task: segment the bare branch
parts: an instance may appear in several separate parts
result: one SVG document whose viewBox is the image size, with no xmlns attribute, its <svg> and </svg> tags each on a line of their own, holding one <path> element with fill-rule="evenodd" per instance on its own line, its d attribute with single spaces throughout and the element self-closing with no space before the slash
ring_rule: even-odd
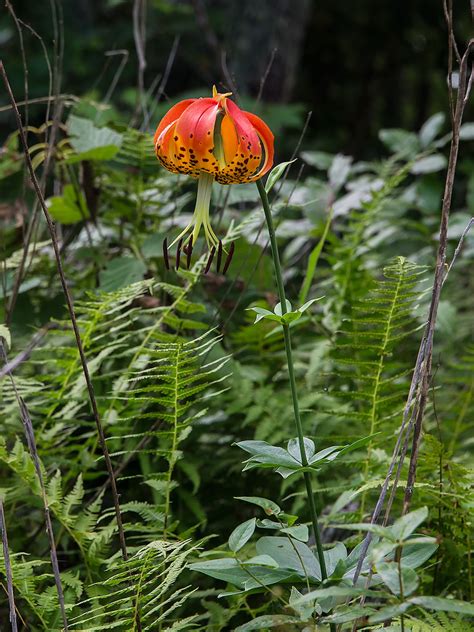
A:
<svg viewBox="0 0 474 632">
<path fill-rule="evenodd" d="M 11 564 L 8 545 L 8 539 L 5 519 L 3 501 L 0 497 L 0 531 L 2 539 L 3 553 L 4 562 L 9 606 L 9 618 L 12 632 L 18 632 L 17 620 L 13 586 L 13 580 Z"/>
</svg>

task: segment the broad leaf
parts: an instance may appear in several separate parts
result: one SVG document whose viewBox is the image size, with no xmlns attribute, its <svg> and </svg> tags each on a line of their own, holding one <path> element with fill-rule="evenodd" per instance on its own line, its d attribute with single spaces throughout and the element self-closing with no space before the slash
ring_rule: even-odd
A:
<svg viewBox="0 0 474 632">
<path fill-rule="evenodd" d="M 280 508 L 277 504 L 270 500 L 265 498 L 259 497 L 235 497 L 236 500 L 241 500 L 258 506 L 264 510 L 267 515 L 274 515 L 278 516 L 281 512 Z"/>
<path fill-rule="evenodd" d="M 463 615 L 470 616 L 474 616 L 474 604 L 456 599 L 451 599 L 434 596 L 420 596 L 418 597 L 413 597 L 409 599 L 409 603 L 420 606 L 427 609 L 449 612 L 456 612 Z"/>
<path fill-rule="evenodd" d="M 236 527 L 233 531 L 229 537 L 228 541 L 229 547 L 231 551 L 236 552 L 240 550 L 248 541 L 252 536 L 255 530 L 256 524 L 256 520 L 257 519 L 253 518 L 241 524 Z"/>
<path fill-rule="evenodd" d="M 75 155 L 68 156 L 67 163 L 73 163 L 86 160 L 109 160 L 117 154 L 123 142 L 123 136 L 108 127 L 97 128 L 90 120 L 72 115 L 68 118 L 68 128 L 71 139 L 70 141 L 72 146 L 75 151 Z"/>
<path fill-rule="evenodd" d="M 307 576 L 317 581 L 321 581 L 321 575 L 319 562 L 311 549 L 304 543 L 297 541 L 290 542 L 287 538 L 278 536 L 274 537 L 268 536 L 264 536 L 257 541 L 256 548 L 258 553 L 268 555 L 276 561 L 280 569 L 289 569 L 296 572 L 299 576 L 303 578 Z"/>
<path fill-rule="evenodd" d="M 53 196 L 47 200 L 47 205 L 49 213 L 54 220 L 66 225 L 80 222 L 89 218 L 90 214 L 84 196 L 81 191 L 76 191 L 72 185 L 69 184 L 64 186 L 63 192 L 63 196 Z"/>
<path fill-rule="evenodd" d="M 384 583 L 394 595 L 401 595 L 403 590 L 403 595 L 406 596 L 410 595 L 418 586 L 419 581 L 416 573 L 413 569 L 406 567 L 401 567 L 401 578 L 400 575 L 398 565 L 396 562 L 380 563 L 376 567 L 376 571 Z"/>
</svg>

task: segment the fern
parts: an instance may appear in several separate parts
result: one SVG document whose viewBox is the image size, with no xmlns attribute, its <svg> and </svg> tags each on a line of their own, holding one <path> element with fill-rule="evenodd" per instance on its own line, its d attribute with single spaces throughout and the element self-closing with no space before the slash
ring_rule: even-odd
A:
<svg viewBox="0 0 474 632">
<path fill-rule="evenodd" d="M 329 239 L 332 245 L 328 255 L 328 260 L 332 267 L 331 276 L 329 281 L 335 292 L 331 292 L 332 298 L 327 304 L 327 313 L 331 313 L 330 318 L 326 318 L 327 322 L 331 328 L 338 328 L 342 317 L 351 315 L 351 306 L 359 300 L 371 279 L 367 262 L 369 252 L 367 244 L 373 236 L 375 220 L 408 174 L 410 165 L 406 165 L 394 171 L 394 164 L 388 160 L 381 173 L 381 184 L 374 186 L 369 200 L 361 203 L 361 209 L 350 213 L 348 222 L 337 227 L 342 232 L 342 236 L 337 239 L 333 233 Z M 376 230 L 381 230 L 379 225 Z"/>
<path fill-rule="evenodd" d="M 49 572 L 50 566 L 49 561 L 34 559 L 27 555 L 19 553 L 10 556 L 14 591 L 18 602 L 25 606 L 29 613 L 27 620 L 32 629 L 38 629 L 33 627 L 33 620 L 41 625 L 41 630 L 47 630 L 51 632 L 59 632 L 62 626 L 60 621 L 56 590 L 54 584 L 53 574 Z M 83 585 L 76 573 L 68 572 L 62 572 L 61 579 L 65 592 L 66 607 L 69 611 L 81 596 L 83 591 Z M 5 571 L 3 555 L 3 551 L 0 551 L 0 575 L 5 576 Z"/>
<path fill-rule="evenodd" d="M 334 414 L 345 420 L 349 427 L 349 433 L 357 435 L 379 435 L 371 439 L 363 465 L 363 482 L 368 482 L 371 471 L 373 453 L 377 446 L 382 446 L 391 435 L 400 416 L 406 398 L 408 377 L 410 365 L 398 359 L 402 356 L 398 352 L 405 338 L 417 328 L 412 314 L 419 295 L 418 285 L 424 270 L 402 258 L 398 258 L 384 269 L 384 278 L 376 282 L 367 296 L 352 305 L 352 318 L 345 321 L 333 349 L 333 359 L 335 370 L 332 374 L 336 388 L 330 393 L 349 407 L 344 411 L 339 408 Z"/>
<path fill-rule="evenodd" d="M 423 610 L 423 619 L 410 616 L 406 616 L 406 624 L 411 632 L 468 632 L 474 629 L 474 625 L 456 613 L 441 612 L 430 613 Z"/>
<path fill-rule="evenodd" d="M 73 619 L 71 629 L 76 629 L 82 632 L 100 632 L 105 627 L 124 632 L 136 632 L 138 617 L 143 631 L 168 630 L 185 630 L 193 628 L 196 618 L 192 616 L 176 621 L 176 612 L 189 598 L 193 591 L 189 586 L 176 587 L 175 585 L 185 567 L 188 556 L 194 551 L 196 547 L 189 547 L 189 541 L 173 543 L 161 541 L 154 541 L 141 548 L 126 562 L 113 560 L 109 573 L 105 580 L 90 587 L 90 598 L 78 606 L 84 611 Z"/>
</svg>

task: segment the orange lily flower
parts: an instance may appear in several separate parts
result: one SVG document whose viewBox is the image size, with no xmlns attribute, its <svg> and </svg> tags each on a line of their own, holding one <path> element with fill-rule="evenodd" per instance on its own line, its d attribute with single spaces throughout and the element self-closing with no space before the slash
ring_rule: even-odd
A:
<svg viewBox="0 0 474 632">
<path fill-rule="evenodd" d="M 171 108 L 159 123 L 154 138 L 155 152 L 162 165 L 171 172 L 185 174 L 198 179 L 197 199 L 192 221 L 178 236 L 171 245 L 178 241 L 177 268 L 182 245 L 189 265 L 192 248 L 196 242 L 202 226 L 211 253 L 206 272 L 218 247 L 218 269 L 222 253 L 222 245 L 211 227 L 209 212 L 212 185 L 215 180 L 222 184 L 246 183 L 256 181 L 269 171 L 273 163 L 274 137 L 268 126 L 257 116 L 241 110 L 229 97 L 231 93 L 219 94 L 214 85 L 212 98 L 186 99 Z M 168 266 L 167 251 L 164 260 Z M 165 239 L 164 251 L 168 250 Z M 226 270 L 230 261 L 228 260 L 224 268 Z"/>
</svg>

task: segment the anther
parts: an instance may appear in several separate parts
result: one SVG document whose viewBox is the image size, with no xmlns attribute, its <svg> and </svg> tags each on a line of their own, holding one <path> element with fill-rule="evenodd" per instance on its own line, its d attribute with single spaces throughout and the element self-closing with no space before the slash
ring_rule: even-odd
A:
<svg viewBox="0 0 474 632">
<path fill-rule="evenodd" d="M 186 254 L 186 266 L 188 270 L 191 262 L 191 258 L 193 249 L 193 239 L 192 234 L 186 246 L 182 249 Z"/>
<path fill-rule="evenodd" d="M 230 265 L 231 261 L 232 260 L 235 248 L 235 242 L 232 242 L 229 249 L 229 252 L 226 259 L 223 270 L 223 274 L 225 275 Z"/>
<path fill-rule="evenodd" d="M 168 252 L 167 238 L 165 238 L 163 242 L 162 249 L 163 247 L 163 255 L 166 268 L 168 270 L 170 269 L 170 265 L 169 261 Z"/>
<path fill-rule="evenodd" d="M 222 242 L 220 239 L 218 245 L 217 258 L 216 269 L 217 273 L 219 273 L 221 264 L 222 256 Z"/>
<path fill-rule="evenodd" d="M 181 238 L 178 243 L 178 245 L 176 255 L 176 270 L 180 269 L 179 268 L 181 252 L 183 238 Z"/>
<path fill-rule="evenodd" d="M 213 260 L 216 248 L 213 246 L 210 253 L 204 272 L 204 274 L 207 274 L 209 270 Z"/>
</svg>

